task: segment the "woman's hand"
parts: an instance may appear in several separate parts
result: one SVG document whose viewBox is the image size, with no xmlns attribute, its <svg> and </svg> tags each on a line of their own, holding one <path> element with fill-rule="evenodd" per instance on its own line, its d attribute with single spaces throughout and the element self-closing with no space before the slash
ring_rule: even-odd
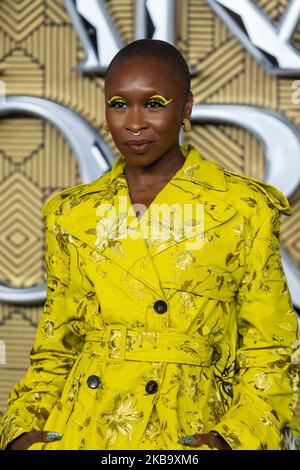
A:
<svg viewBox="0 0 300 470">
<path fill-rule="evenodd" d="M 61 439 L 63 435 L 61 433 L 33 430 L 23 434 L 12 441 L 6 448 L 6 450 L 25 450 L 29 448 L 33 444 L 37 442 L 44 442 L 46 443 Z"/>
<path fill-rule="evenodd" d="M 177 442 L 183 445 L 187 445 L 193 447 L 198 447 L 202 445 L 206 445 L 213 448 L 220 450 L 232 450 L 227 442 L 222 436 L 215 432 L 204 434 L 197 434 L 190 436 L 185 436 Z"/>
</svg>

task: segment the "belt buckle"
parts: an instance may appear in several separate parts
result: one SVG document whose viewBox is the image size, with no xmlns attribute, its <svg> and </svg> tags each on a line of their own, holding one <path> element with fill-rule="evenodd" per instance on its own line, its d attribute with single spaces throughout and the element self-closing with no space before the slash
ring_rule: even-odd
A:
<svg viewBox="0 0 300 470">
<path fill-rule="evenodd" d="M 113 363 L 120 363 L 124 361 L 125 357 L 125 350 L 127 334 L 127 328 L 125 325 L 115 324 L 111 324 L 106 326 L 106 362 Z M 110 355 L 109 344 L 112 330 L 120 331 L 121 333 L 120 343 L 119 356 L 117 357 L 111 357 Z"/>
</svg>

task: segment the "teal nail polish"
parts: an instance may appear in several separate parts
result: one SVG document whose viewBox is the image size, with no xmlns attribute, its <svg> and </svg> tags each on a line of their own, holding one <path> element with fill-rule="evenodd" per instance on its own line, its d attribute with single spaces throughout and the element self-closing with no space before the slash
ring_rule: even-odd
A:
<svg viewBox="0 0 300 470">
<path fill-rule="evenodd" d="M 177 441 L 177 443 L 182 444 L 192 444 L 194 441 L 194 437 L 192 436 L 185 436 L 181 438 Z"/>
<path fill-rule="evenodd" d="M 47 435 L 48 440 L 60 440 L 63 436 L 63 434 L 56 432 L 48 432 Z"/>
</svg>

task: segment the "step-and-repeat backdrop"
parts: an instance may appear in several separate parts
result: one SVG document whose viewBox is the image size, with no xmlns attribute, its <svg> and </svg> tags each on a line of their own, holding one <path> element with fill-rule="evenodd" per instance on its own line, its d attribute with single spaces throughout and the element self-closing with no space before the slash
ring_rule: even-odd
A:
<svg viewBox="0 0 300 470">
<path fill-rule="evenodd" d="M 28 359 L 45 296 L 44 225 L 40 210 L 43 203 L 52 195 L 66 187 L 94 179 L 107 170 L 118 152 L 108 134 L 103 133 L 104 109 L 103 79 L 107 65 L 119 48 L 136 39 L 146 37 L 171 41 L 183 53 L 190 67 L 194 97 L 194 108 L 188 141 L 199 148 L 204 158 L 211 159 L 232 170 L 268 181 L 278 187 L 288 196 L 295 214 L 282 219 L 282 251 L 284 264 L 295 307 L 300 307 L 300 55 L 300 0 L 242 0 L 238 2 L 223 0 L 52 0 L 16 1 L 2 0 L 0 6 L 0 265 L 0 412 L 4 411 L 9 390 L 24 374 L 29 364 Z"/>
</svg>

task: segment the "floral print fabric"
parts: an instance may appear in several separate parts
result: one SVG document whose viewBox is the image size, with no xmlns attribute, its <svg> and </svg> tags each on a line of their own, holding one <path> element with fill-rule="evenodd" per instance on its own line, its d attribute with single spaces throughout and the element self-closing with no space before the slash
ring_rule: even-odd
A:
<svg viewBox="0 0 300 470">
<path fill-rule="evenodd" d="M 298 396 L 300 349 L 297 321 L 291 302 L 279 252 L 280 214 L 292 214 L 287 199 L 273 186 L 229 171 L 203 159 L 195 147 L 187 143 L 180 147 L 186 161 L 138 220 L 132 208 L 124 171 L 125 159 L 120 154 L 110 171 L 93 182 L 66 189 L 49 200 L 43 207 L 46 225 L 47 298 L 43 308 L 34 346 L 30 354 L 31 366 L 26 375 L 11 391 L 6 412 L 0 423 L 0 447 L 4 448 L 16 436 L 33 428 L 61 432 L 64 437 L 58 442 L 32 444 L 31 449 L 187 449 L 176 442 L 185 434 L 204 433 L 214 430 L 222 435 L 233 449 L 283 449 L 292 447 L 297 425 L 292 418 Z M 200 203 L 203 211 L 187 219 L 186 230 L 179 224 L 178 211 L 187 204 L 194 208 Z M 173 219 L 150 215 L 154 204 L 177 204 Z M 169 238 L 147 238 L 150 228 L 153 234 L 168 224 Z M 155 310 L 155 302 L 163 300 L 167 308 L 162 314 Z M 97 377 L 97 386 L 90 387 L 92 376 Z M 151 391 L 150 382 L 158 387 Z M 201 242 L 198 247 L 193 243 L 196 239 Z"/>
</svg>

